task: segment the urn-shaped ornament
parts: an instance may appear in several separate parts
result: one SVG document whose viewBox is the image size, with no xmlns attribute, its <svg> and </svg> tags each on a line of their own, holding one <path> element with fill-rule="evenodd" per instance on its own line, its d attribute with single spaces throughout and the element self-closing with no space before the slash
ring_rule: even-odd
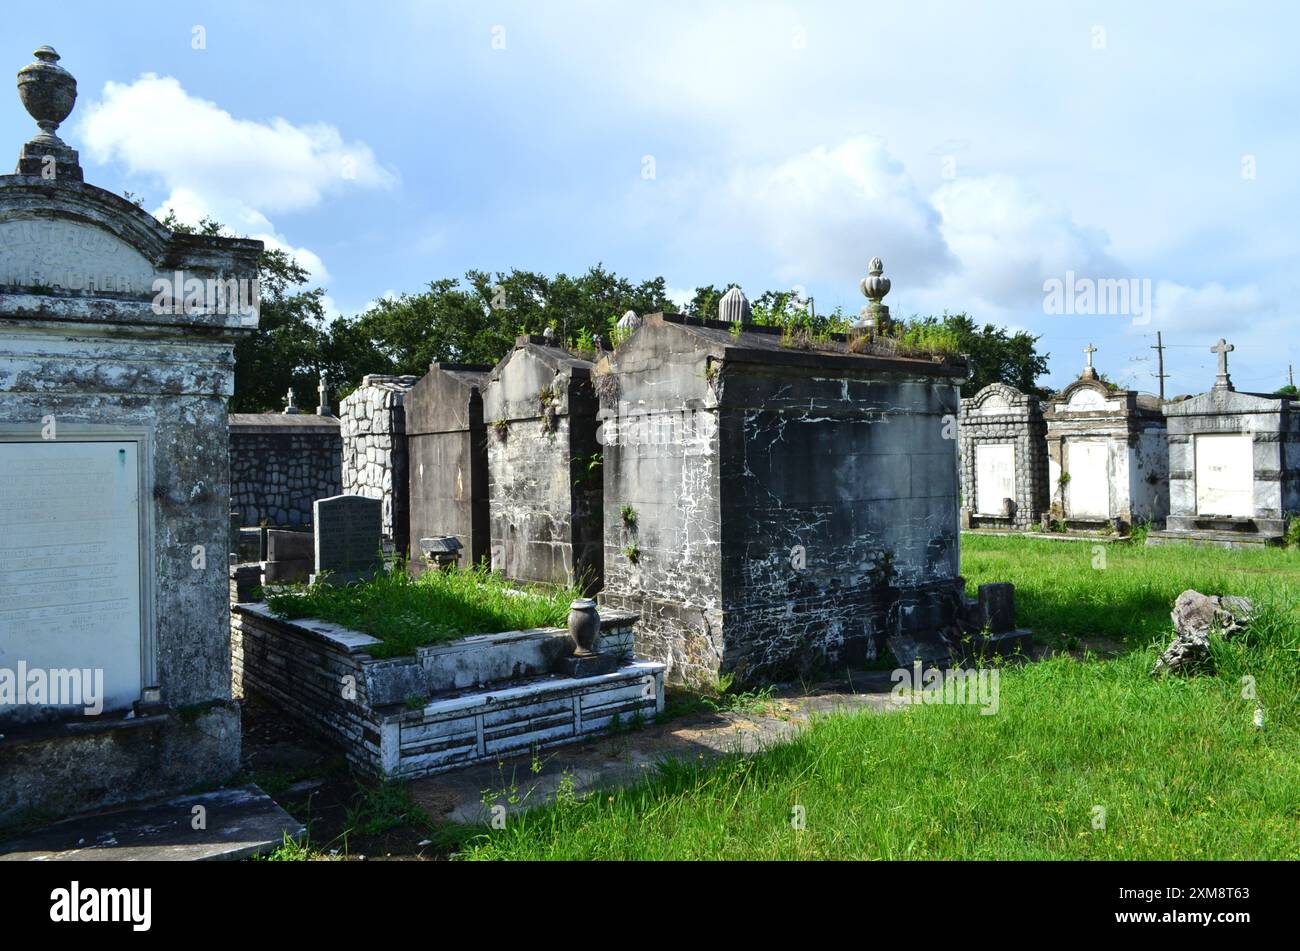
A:
<svg viewBox="0 0 1300 951">
<path fill-rule="evenodd" d="M 76 81 L 73 76 L 57 64 L 60 57 L 50 46 L 42 46 L 34 52 L 37 61 L 19 71 L 17 78 L 18 91 L 23 104 L 43 132 L 36 139 L 62 144 L 54 132 L 72 111 L 77 95 Z"/>
<path fill-rule="evenodd" d="M 568 624 L 568 629 L 575 645 L 575 654 L 582 655 L 594 653 L 600 630 L 600 620 L 597 610 L 597 603 L 594 599 L 580 598 L 571 602 Z"/>
</svg>

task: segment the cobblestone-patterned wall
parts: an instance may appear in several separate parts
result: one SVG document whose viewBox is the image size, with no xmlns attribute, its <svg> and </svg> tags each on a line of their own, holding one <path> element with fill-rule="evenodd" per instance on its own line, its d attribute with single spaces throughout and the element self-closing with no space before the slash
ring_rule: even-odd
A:
<svg viewBox="0 0 1300 951">
<path fill-rule="evenodd" d="M 602 398 L 601 442 L 604 447 L 606 604 L 638 612 L 637 655 L 667 663 L 674 682 L 713 681 L 728 672 L 740 683 L 779 679 L 875 657 L 892 634 L 938 629 L 951 621 L 960 605 L 956 447 L 952 425 L 965 366 L 858 354 L 803 351 L 781 346 L 779 334 L 755 327 L 733 336 L 726 324 L 652 315 L 594 371 Z"/>
<path fill-rule="evenodd" d="M 1005 384 L 995 383 L 983 388 L 973 397 L 961 400 L 959 424 L 961 486 L 963 497 L 963 521 L 973 528 L 996 528 L 1026 530 L 1037 527 L 1049 507 L 1049 471 L 1046 438 L 1046 424 L 1039 400 Z M 1015 512 L 1011 518 L 976 511 L 977 490 L 976 447 L 982 443 L 1015 445 Z"/>
<path fill-rule="evenodd" d="M 596 401 L 590 377 L 591 364 L 540 342 L 541 338 L 520 337 L 515 349 L 494 369 L 482 396 L 488 431 L 489 517 L 492 565 L 514 579 L 562 584 L 584 582 L 588 591 L 597 592 L 603 584 L 602 509 L 603 486 L 599 464 L 601 448 L 596 437 Z"/>
<path fill-rule="evenodd" d="M 413 376 L 367 375 L 361 385 L 341 402 L 339 414 L 343 444 L 342 492 L 382 500 L 382 529 L 385 539 L 391 542 L 398 553 L 405 554 L 409 551 L 409 482 L 404 397 L 419 379 Z"/>
<path fill-rule="evenodd" d="M 339 421 L 330 417 L 275 414 L 237 414 L 230 417 L 231 510 L 238 513 L 243 525 L 304 526 L 311 525 L 313 501 L 341 494 L 342 444 Z"/>
</svg>

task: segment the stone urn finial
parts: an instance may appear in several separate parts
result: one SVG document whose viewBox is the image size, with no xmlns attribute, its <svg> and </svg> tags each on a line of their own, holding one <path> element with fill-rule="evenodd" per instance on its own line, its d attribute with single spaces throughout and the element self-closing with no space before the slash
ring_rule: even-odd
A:
<svg viewBox="0 0 1300 951">
<path fill-rule="evenodd" d="M 60 55 L 50 46 L 41 46 L 33 53 L 37 60 L 17 73 L 17 83 L 20 99 L 28 112 L 36 121 L 42 133 L 31 141 L 41 141 L 56 145 L 64 145 L 55 133 L 59 126 L 70 114 L 75 104 L 77 95 L 76 80 L 68 71 L 57 65 Z"/>
<path fill-rule="evenodd" d="M 883 261 L 878 257 L 873 257 L 869 263 L 869 276 L 860 281 L 860 290 L 869 303 L 861 309 L 858 327 L 872 331 L 884 331 L 889 327 L 889 310 L 882 300 L 891 290 L 891 280 L 883 275 Z"/>
<path fill-rule="evenodd" d="M 70 114 L 76 102 L 76 80 L 68 71 L 57 65 L 60 56 L 52 47 L 42 46 L 34 52 L 36 61 L 20 70 L 17 75 L 17 88 L 23 105 L 36 122 L 41 131 L 23 146 L 17 169 L 17 174 L 39 176 L 48 180 L 60 179 L 82 181 L 82 175 L 77 152 L 66 145 L 56 134 L 58 127 Z"/>
</svg>

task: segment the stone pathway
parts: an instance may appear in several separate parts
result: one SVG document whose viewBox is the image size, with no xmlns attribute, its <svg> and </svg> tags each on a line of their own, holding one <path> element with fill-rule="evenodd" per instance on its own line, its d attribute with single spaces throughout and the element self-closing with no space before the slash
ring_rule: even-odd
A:
<svg viewBox="0 0 1300 951">
<path fill-rule="evenodd" d="M 304 834 L 303 827 L 255 785 L 194 794 L 120 810 L 77 817 L 52 824 L 13 841 L 0 843 L 0 861 L 41 860 L 133 861 L 242 859 L 280 847 L 286 835 L 296 839 Z M 196 807 L 203 808 L 203 828 L 195 829 Z"/>
<path fill-rule="evenodd" d="M 709 759 L 733 752 L 752 753 L 797 734 L 816 715 L 841 710 L 884 712 L 900 707 L 891 697 L 892 684 L 888 670 L 853 674 L 852 683 L 843 680 L 811 687 L 795 686 L 757 704 L 755 712 L 714 712 L 690 715 L 664 723 L 540 752 L 536 760 L 527 755 L 411 781 L 408 789 L 413 800 L 435 820 L 471 823 L 489 822 L 492 807 L 500 803 L 510 810 L 532 808 L 550 801 L 564 776 L 571 777 L 576 793 L 633 784 L 651 773 L 660 759 Z"/>
</svg>

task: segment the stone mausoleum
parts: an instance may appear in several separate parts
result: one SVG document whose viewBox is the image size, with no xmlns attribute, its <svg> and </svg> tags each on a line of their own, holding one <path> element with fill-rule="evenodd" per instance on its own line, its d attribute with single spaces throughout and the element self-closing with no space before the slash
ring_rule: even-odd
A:
<svg viewBox="0 0 1300 951">
<path fill-rule="evenodd" d="M 520 336 L 511 352 L 492 369 L 482 400 L 488 428 L 490 535 L 492 566 L 515 580 L 564 584 L 580 583 L 591 593 L 601 589 L 603 572 L 601 447 L 597 440 L 597 400 L 591 376 L 592 363 L 553 345 L 543 336 Z"/>
<path fill-rule="evenodd" d="M 227 401 L 233 390 L 235 342 L 257 327 L 259 241 L 172 232 L 132 203 L 83 181 L 77 154 L 55 135 L 75 102 L 75 82 L 49 47 L 18 75 L 21 98 L 43 131 L 24 146 L 16 174 L 0 177 L 0 602 L 0 823 L 37 813 L 68 813 L 221 783 L 239 769 L 240 715 L 231 699 L 227 556 L 229 500 Z"/>
<path fill-rule="evenodd" d="M 1300 403 L 1290 398 L 1240 392 L 1233 387 L 1226 362 L 1233 346 L 1222 339 L 1210 350 L 1218 356 L 1218 375 L 1210 392 L 1163 406 L 1168 425 L 1170 508 L 1165 531 L 1149 534 L 1147 544 L 1186 541 L 1229 547 L 1282 544 L 1288 517 L 1300 512 Z"/>
<path fill-rule="evenodd" d="M 961 400 L 959 427 L 962 504 L 962 528 L 1024 530 L 1037 527 L 1049 504 L 1049 469 L 1046 442 L 1046 423 L 1039 399 L 1006 384 L 995 383 L 985 387 L 970 398 Z"/>
<path fill-rule="evenodd" d="M 488 431 L 484 414 L 483 393 L 492 366 L 435 362 L 406 396 L 407 439 L 410 476 L 410 537 L 413 566 L 423 557 L 418 543 L 422 538 L 454 536 L 460 544 L 459 562 L 463 567 L 491 561 L 488 489 Z"/>
<path fill-rule="evenodd" d="M 1086 347 L 1087 363 L 1080 376 L 1049 401 L 1045 412 L 1052 517 L 1072 529 L 1096 530 L 1109 526 L 1122 532 L 1141 522 L 1163 525 L 1169 507 L 1167 435 L 1160 400 L 1152 395 L 1112 387 L 1103 382 L 1092 365 L 1093 346 Z"/>
<path fill-rule="evenodd" d="M 291 412 L 244 414 L 231 414 L 229 419 L 231 491 L 232 512 L 237 513 L 241 526 L 301 527 L 311 525 L 313 503 L 317 499 L 341 494 L 342 446 L 339 420 L 328 413 L 328 407 L 323 402 L 316 413 Z"/>
<path fill-rule="evenodd" d="M 667 663 L 674 682 L 708 682 L 730 673 L 739 685 L 857 663 L 876 657 L 889 637 L 935 631 L 952 623 L 962 610 L 963 583 L 959 576 L 958 479 L 954 421 L 967 368 L 962 357 L 905 356 L 874 351 L 866 332 L 854 342 L 838 336 L 819 341 L 783 336 L 780 329 L 743 323 L 747 306 L 737 298 L 723 312 L 734 319 L 718 321 L 661 314 L 647 316 L 629 337 L 597 364 L 605 488 L 605 605 L 638 612 L 637 654 Z"/>
<path fill-rule="evenodd" d="M 405 397 L 417 381 L 417 377 L 373 374 L 363 377 L 361 385 L 341 401 L 339 412 L 341 437 L 343 441 L 342 492 L 378 499 L 382 502 L 383 535 L 385 546 L 399 556 L 407 556 L 409 548 L 409 484 L 406 427 Z"/>
</svg>

